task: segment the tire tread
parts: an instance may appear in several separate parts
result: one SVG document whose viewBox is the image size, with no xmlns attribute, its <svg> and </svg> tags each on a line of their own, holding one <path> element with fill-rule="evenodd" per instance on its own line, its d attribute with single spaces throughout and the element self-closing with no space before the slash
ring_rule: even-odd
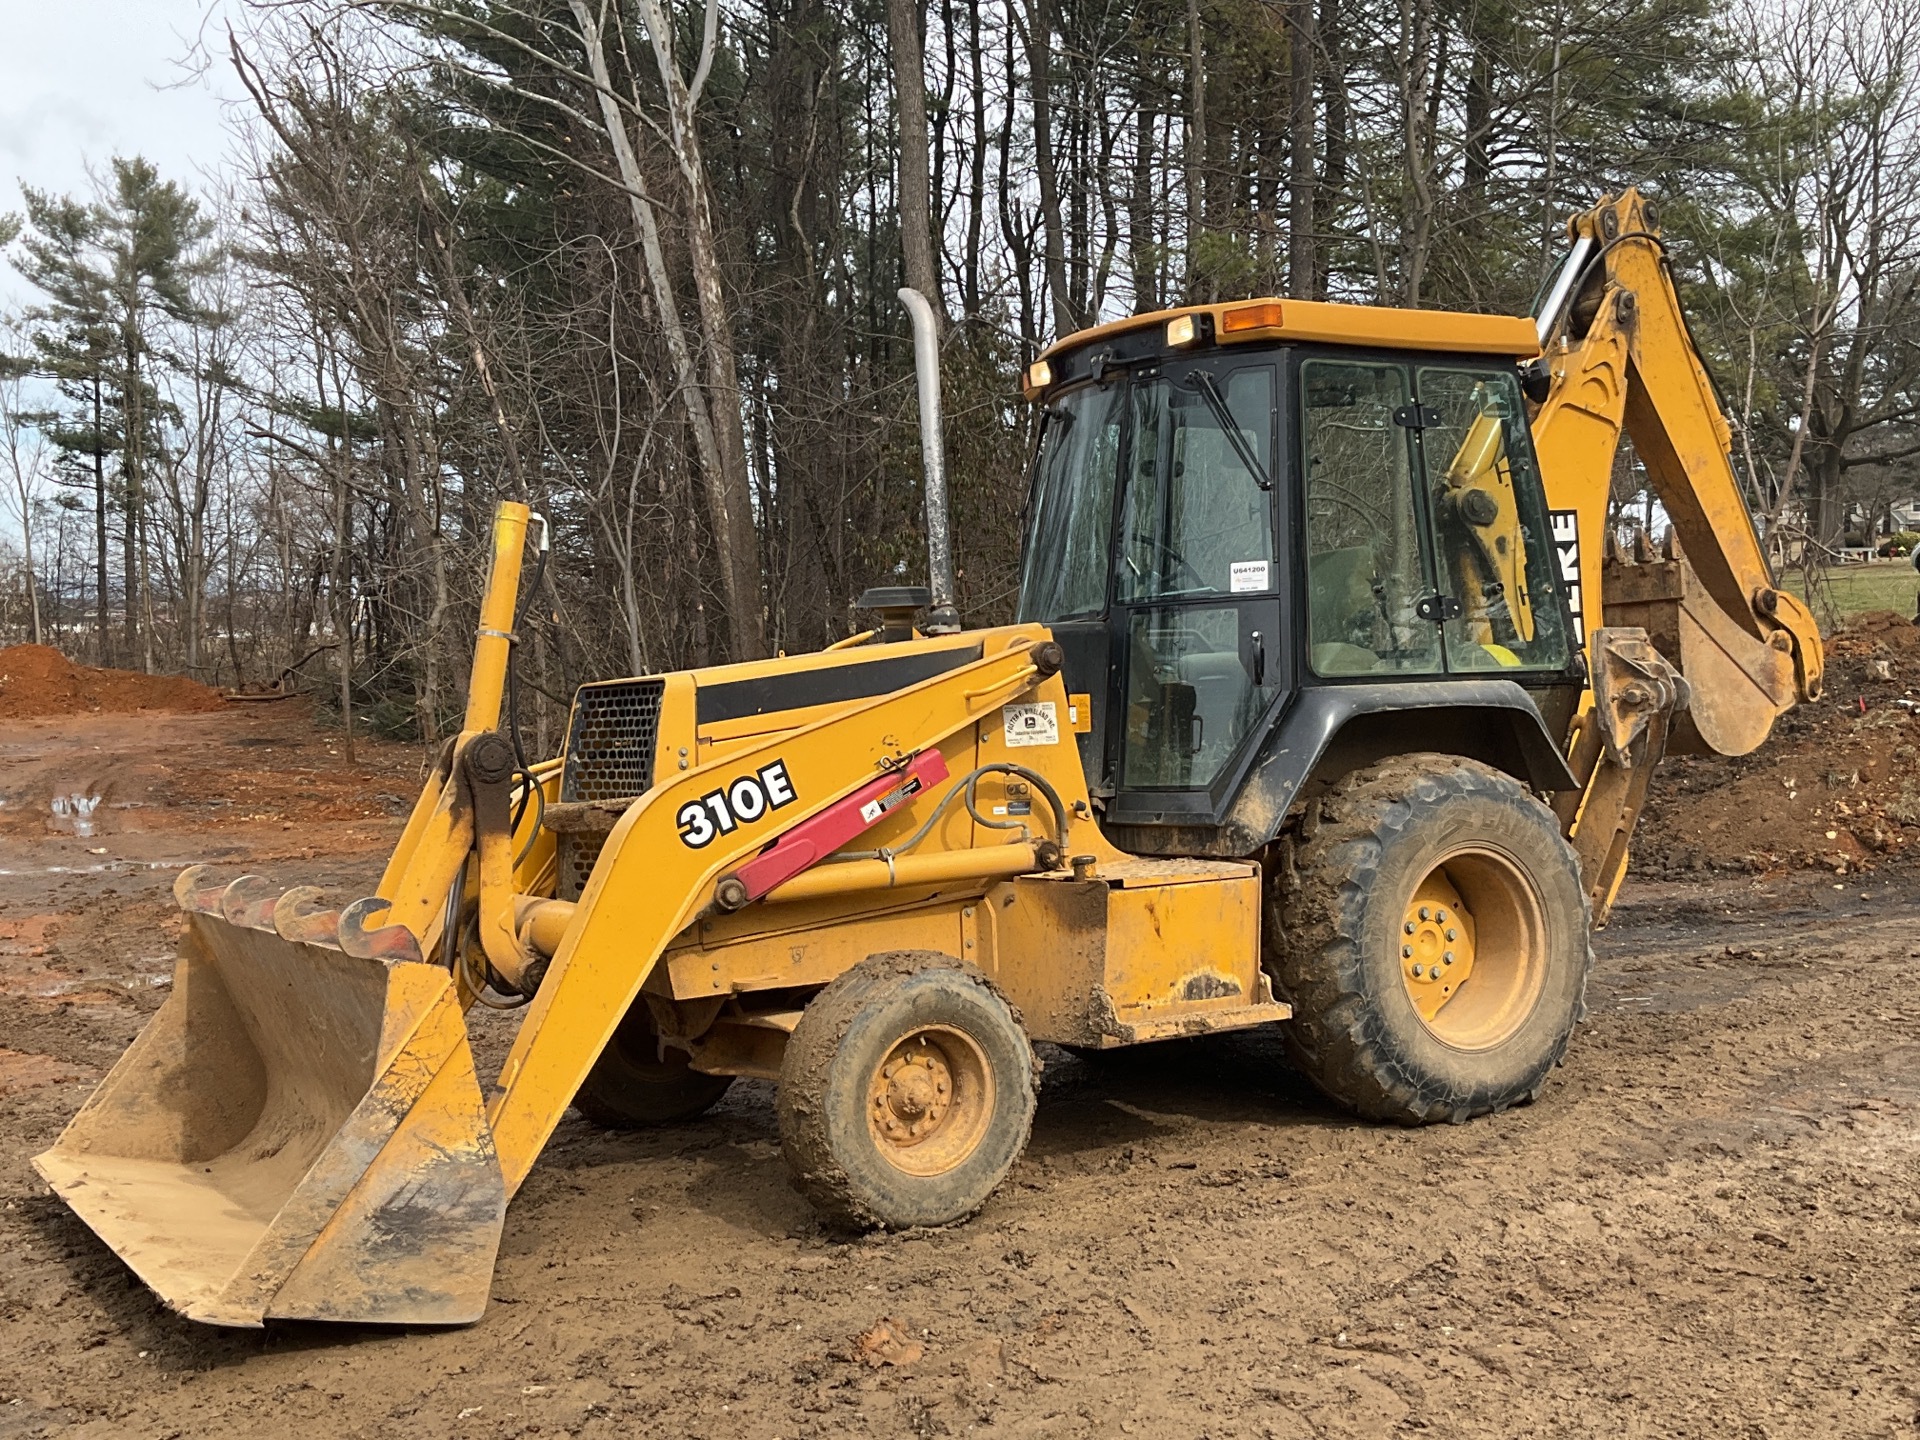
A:
<svg viewBox="0 0 1920 1440">
<path fill-rule="evenodd" d="M 1458 1123 L 1536 1096 L 1547 1075 L 1562 1059 L 1573 1032 L 1569 1026 L 1554 1038 L 1522 1093 L 1491 1100 L 1467 1098 L 1434 1078 L 1415 1073 L 1373 1019 L 1362 954 L 1362 925 L 1383 857 L 1436 807 L 1467 795 L 1493 799 L 1551 821 L 1551 813 L 1509 776 L 1464 756 L 1408 754 L 1350 772 L 1309 803 L 1276 844 L 1264 960 L 1277 991 L 1294 1006 L 1295 1016 L 1284 1028 L 1286 1046 L 1296 1066 L 1324 1092 L 1367 1118 L 1409 1124 Z M 1573 1020 L 1585 1019 L 1585 989 L 1591 968 L 1590 918 L 1576 858 L 1554 826 L 1555 862 L 1572 873 L 1581 899 L 1581 967 Z"/>
</svg>

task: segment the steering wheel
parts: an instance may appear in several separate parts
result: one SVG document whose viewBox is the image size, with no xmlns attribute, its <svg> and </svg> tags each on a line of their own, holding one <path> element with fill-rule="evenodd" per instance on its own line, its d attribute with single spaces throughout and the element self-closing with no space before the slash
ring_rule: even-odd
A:
<svg viewBox="0 0 1920 1440">
<path fill-rule="evenodd" d="M 1184 570 L 1193 582 L 1192 587 L 1181 587 L 1184 594 L 1193 591 L 1213 591 L 1218 588 L 1208 584 L 1198 570 L 1182 555 L 1156 534 L 1136 534 L 1133 540 L 1146 542 L 1161 556 Z M 1140 580 L 1147 578 L 1130 554 L 1126 558 L 1129 567 Z M 1163 567 L 1158 577 L 1163 581 L 1169 578 Z"/>
</svg>

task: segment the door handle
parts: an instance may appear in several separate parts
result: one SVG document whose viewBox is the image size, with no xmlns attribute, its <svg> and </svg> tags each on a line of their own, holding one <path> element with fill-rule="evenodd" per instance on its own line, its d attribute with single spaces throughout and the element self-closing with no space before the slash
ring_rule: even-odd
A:
<svg viewBox="0 0 1920 1440">
<path fill-rule="evenodd" d="M 1252 682 L 1255 688 L 1260 688 L 1264 685 L 1265 654 L 1263 632 L 1254 629 L 1250 635 L 1252 666 Z"/>
</svg>

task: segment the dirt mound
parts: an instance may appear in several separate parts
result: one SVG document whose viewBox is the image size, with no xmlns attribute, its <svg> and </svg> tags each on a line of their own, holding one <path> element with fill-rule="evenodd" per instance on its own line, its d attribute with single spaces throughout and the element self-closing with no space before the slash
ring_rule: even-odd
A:
<svg viewBox="0 0 1920 1440">
<path fill-rule="evenodd" d="M 0 718 L 46 717 L 98 711 L 115 712 L 154 710 L 181 712 L 208 711 L 222 708 L 223 702 L 217 692 L 186 677 L 149 675 L 128 671 L 78 666 L 51 647 L 28 644 L 0 649 Z"/>
<path fill-rule="evenodd" d="M 1764 871 L 1791 868 L 1827 868 L 1839 875 L 1868 869 L 1920 842 L 1920 629 L 1906 616 L 1884 611 L 1859 615 L 1827 639 L 1826 695 L 1783 716 L 1769 739 L 1754 755 L 1736 758 L 1669 757 L 1656 779 L 1635 847 L 1634 870 L 1640 875 L 1670 878 L 1704 870 Z"/>
</svg>

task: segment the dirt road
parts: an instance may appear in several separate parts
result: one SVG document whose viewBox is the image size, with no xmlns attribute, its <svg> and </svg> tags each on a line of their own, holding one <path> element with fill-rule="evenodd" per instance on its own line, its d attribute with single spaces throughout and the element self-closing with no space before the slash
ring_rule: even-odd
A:
<svg viewBox="0 0 1920 1440">
<path fill-rule="evenodd" d="M 355 772 L 293 710 L 263 706 L 200 716 L 89 716 L 0 727 L 0 1437 L 273 1435 L 804 1437 L 937 1435 L 1227 1437 L 1912 1435 L 1920 1410 L 1920 968 L 1920 872 L 1891 859 L 1871 874 L 1762 873 L 1633 884 L 1601 944 L 1590 1017 L 1556 1082 L 1536 1106 L 1461 1127 L 1409 1132 L 1354 1123 L 1307 1091 L 1264 1033 L 1156 1047 L 1089 1066 L 1050 1049 L 1034 1142 L 1005 1193 L 963 1228 L 844 1242 L 822 1231 L 783 1177 L 768 1086 L 742 1081 L 710 1117 L 668 1133 L 611 1137 L 569 1118 L 512 1209 L 488 1315 L 470 1330 L 404 1333 L 298 1326 L 229 1334 L 175 1320 L 43 1189 L 28 1167 L 163 996 L 176 922 L 166 893 L 180 863 L 209 858 L 275 875 L 369 888 L 417 778 L 413 753 L 383 748 Z M 76 829 L 74 794 L 101 795 Z"/>
</svg>

